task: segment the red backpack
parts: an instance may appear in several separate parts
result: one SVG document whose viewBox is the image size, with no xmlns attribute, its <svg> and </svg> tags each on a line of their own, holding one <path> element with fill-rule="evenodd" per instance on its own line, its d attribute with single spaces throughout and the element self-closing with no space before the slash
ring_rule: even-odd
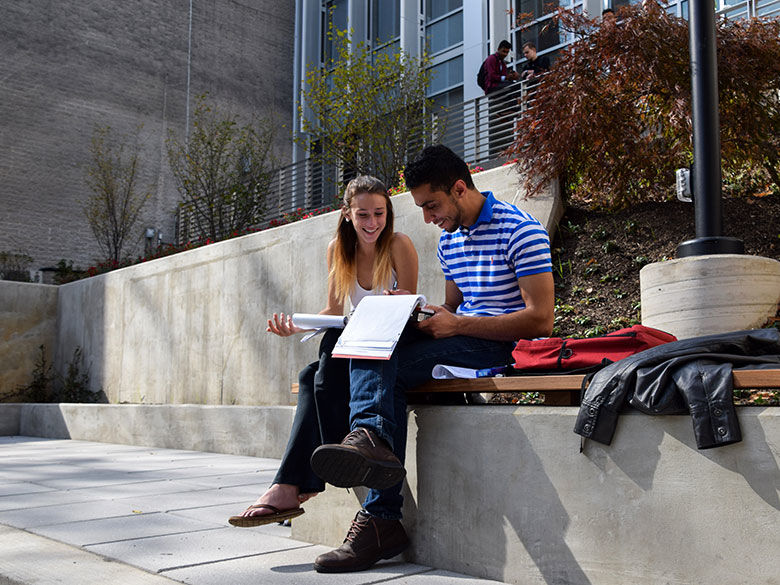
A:
<svg viewBox="0 0 780 585">
<path fill-rule="evenodd" d="M 512 355 L 515 369 L 553 372 L 565 370 L 573 370 L 592 371 L 616 361 L 657 345 L 678 340 L 675 336 L 660 330 L 640 325 L 635 325 L 599 337 L 583 338 L 547 338 L 518 341 Z"/>
</svg>

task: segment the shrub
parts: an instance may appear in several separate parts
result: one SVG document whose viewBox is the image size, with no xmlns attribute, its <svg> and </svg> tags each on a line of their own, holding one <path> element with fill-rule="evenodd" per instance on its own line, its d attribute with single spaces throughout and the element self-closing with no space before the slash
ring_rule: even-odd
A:
<svg viewBox="0 0 780 585">
<path fill-rule="evenodd" d="M 574 31 L 581 38 L 564 51 L 536 89 L 534 107 L 522 113 L 512 151 L 518 158 L 517 169 L 525 173 L 525 187 L 531 195 L 549 180 L 561 177 L 569 197 L 601 208 L 621 208 L 641 201 L 662 200 L 672 197 L 675 169 L 692 164 L 691 88 L 687 21 L 671 15 L 654 2 L 621 8 L 616 19 L 597 22 L 579 14 L 559 10 L 556 17 L 562 27 Z M 780 182 L 780 20 L 741 19 L 737 20 L 718 19 L 716 25 L 723 176 L 736 177 L 749 169 L 758 170 L 759 190 Z"/>
<path fill-rule="evenodd" d="M 45 345 L 40 345 L 38 358 L 33 369 L 31 382 L 10 392 L 0 395 L 0 401 L 6 401 L 10 400 L 39 403 L 68 402 L 90 403 L 107 401 L 105 394 L 102 389 L 94 392 L 90 388 L 90 378 L 88 369 L 84 369 L 82 350 L 78 346 L 74 351 L 73 357 L 66 367 L 66 373 L 62 375 L 54 369 L 53 365 L 47 361 L 46 356 Z"/>
</svg>

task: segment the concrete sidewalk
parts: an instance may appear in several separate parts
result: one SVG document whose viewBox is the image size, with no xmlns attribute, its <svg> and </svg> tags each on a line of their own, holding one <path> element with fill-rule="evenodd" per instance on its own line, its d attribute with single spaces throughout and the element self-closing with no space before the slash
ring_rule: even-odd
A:
<svg viewBox="0 0 780 585">
<path fill-rule="evenodd" d="M 246 507 L 272 482 L 279 460 L 69 440 L 57 440 L 26 437 L 0 437 L 0 585 L 97 584 L 159 585 L 180 582 L 196 585 L 336 584 L 355 585 L 381 582 L 393 585 L 496 585 L 489 581 L 409 563 L 398 558 L 381 562 L 367 572 L 333 575 L 318 574 L 311 567 L 315 557 L 329 548 L 291 540 L 288 528 L 276 524 L 252 529 L 240 529 L 229 526 L 226 520 Z M 350 519 L 344 518 L 345 534 Z M 316 498 L 306 505 L 317 506 Z"/>
</svg>

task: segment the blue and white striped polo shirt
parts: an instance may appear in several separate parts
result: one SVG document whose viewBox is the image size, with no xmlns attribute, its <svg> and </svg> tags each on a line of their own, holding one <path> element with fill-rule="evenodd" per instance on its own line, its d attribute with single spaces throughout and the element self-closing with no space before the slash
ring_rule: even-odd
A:
<svg viewBox="0 0 780 585">
<path fill-rule="evenodd" d="M 477 222 L 468 228 L 461 228 L 453 233 L 443 232 L 438 243 L 438 257 L 446 279 L 454 282 L 462 293 L 463 301 L 457 309 L 457 314 L 484 315 L 496 315 L 509 313 L 526 308 L 516 281 L 520 277 L 552 271 L 549 236 L 545 229 L 536 218 L 512 205 L 496 199 L 491 192 L 484 192 L 486 199 Z"/>
</svg>

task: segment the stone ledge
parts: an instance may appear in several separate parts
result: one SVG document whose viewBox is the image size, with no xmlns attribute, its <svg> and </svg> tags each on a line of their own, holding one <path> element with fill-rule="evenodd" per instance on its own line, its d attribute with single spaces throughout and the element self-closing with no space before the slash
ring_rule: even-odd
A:
<svg viewBox="0 0 780 585">
<path fill-rule="evenodd" d="M 177 449 L 193 450 L 280 459 L 284 453 L 295 409 L 291 406 L 250 406 L 77 404 L 64 403 L 60 404 L 4 404 L 0 412 L 0 433 L 49 438 L 59 438 Z"/>
<path fill-rule="evenodd" d="M 689 416 L 653 417 L 631 412 L 621 417 L 612 447 L 587 442 L 581 455 L 579 437 L 572 432 L 578 408 L 513 407 L 501 406 L 463 407 L 421 406 L 410 412 L 404 523 L 414 543 L 407 559 L 426 565 L 512 583 L 534 584 L 655 585 L 659 583 L 718 584 L 770 583 L 780 572 L 778 517 L 780 408 L 743 407 L 738 410 L 744 441 L 724 448 L 697 451 Z M 341 542 L 365 492 L 361 489 L 348 491 L 332 488 L 305 505 L 307 513 L 292 524 L 294 539 L 337 546 Z"/>
<path fill-rule="evenodd" d="M 778 520 L 779 495 L 780 408 L 740 407 L 738 411 L 744 440 L 739 444 L 698 452 L 688 416 L 653 417 L 630 412 L 621 417 L 612 447 L 587 441 L 583 454 L 579 453 L 579 437 L 572 432 L 578 408 L 487 406 L 458 407 L 418 406 L 410 410 L 404 521 L 413 543 L 408 560 L 480 577 L 525 584 L 653 585 L 659 583 L 718 584 L 770 583 L 780 571 Z M 0 408 L 0 431 L 23 435 L 108 442 L 280 458 L 284 449 L 295 408 L 179 405 L 16 404 Z M 337 546 L 341 541 L 365 491 L 330 489 L 305 505 L 307 513 L 292 524 L 294 539 Z"/>
</svg>

